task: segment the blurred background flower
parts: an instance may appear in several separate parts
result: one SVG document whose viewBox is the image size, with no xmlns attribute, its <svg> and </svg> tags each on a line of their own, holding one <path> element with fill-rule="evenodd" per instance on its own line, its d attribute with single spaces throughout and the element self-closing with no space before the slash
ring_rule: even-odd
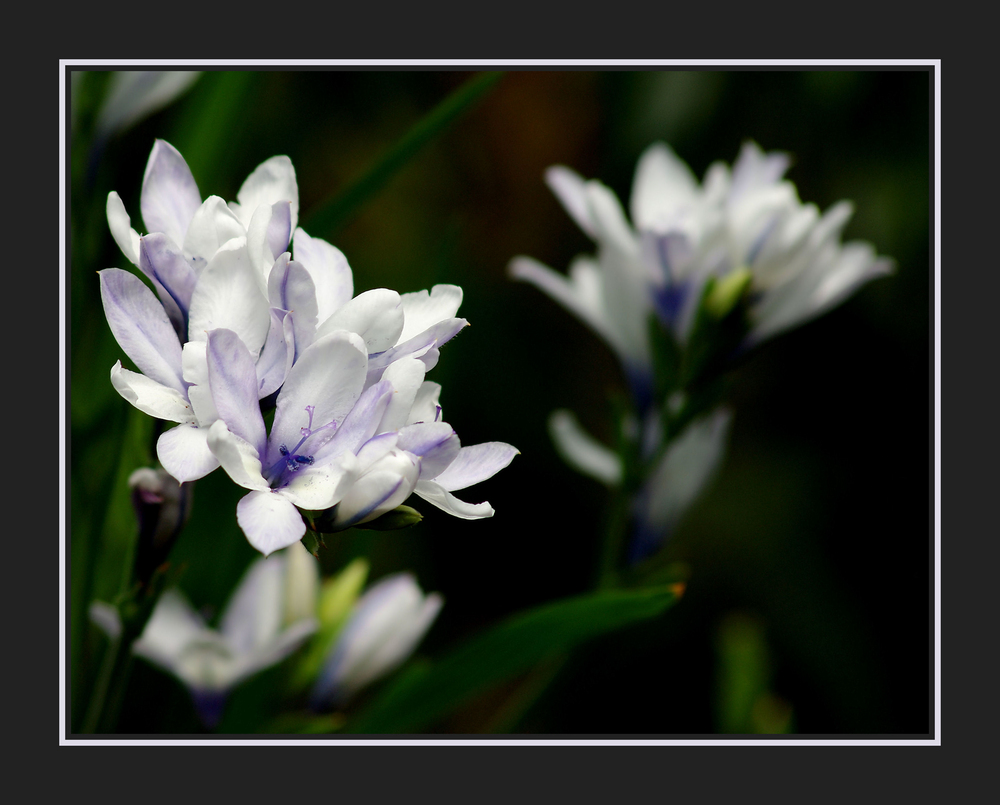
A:
<svg viewBox="0 0 1000 805">
<path fill-rule="evenodd" d="M 297 169 L 302 226 L 348 255 L 357 293 L 382 286 L 406 293 L 448 283 L 463 287 L 462 315 L 473 324 L 442 352 L 432 378 L 442 385 L 449 418 L 468 445 L 497 439 L 517 446 L 522 456 L 469 501 L 488 497 L 498 514 L 482 521 L 461 521 L 416 500 L 425 519 L 405 531 L 348 531 L 327 542 L 318 557 L 325 577 L 363 556 L 376 579 L 407 570 L 448 599 L 419 649 L 430 659 L 516 611 L 588 590 L 593 577 L 608 495 L 604 484 L 566 467 L 546 431 L 552 410 L 571 409 L 586 432 L 611 445 L 609 399 L 627 389 L 614 354 L 591 330 L 532 288 L 509 280 L 505 266 L 518 253 L 561 268 L 594 248 L 543 183 L 544 169 L 560 163 L 628 198 L 637 158 L 652 141 L 666 142 L 698 177 L 717 159 L 732 159 L 746 139 L 791 156 L 787 178 L 822 211 L 845 197 L 856 205 L 843 239 L 868 241 L 897 262 L 894 275 L 867 285 L 834 311 L 766 342 L 735 370 L 726 454 L 713 481 L 688 509 L 662 555 L 665 577 L 689 569 L 685 597 L 662 616 L 597 639 L 550 668 L 543 685 L 531 674 L 482 693 L 422 730 L 469 733 L 490 729 L 554 734 L 702 734 L 727 729 L 795 730 L 801 733 L 921 733 L 929 728 L 932 371 L 929 238 L 931 86 L 925 70 L 513 71 L 452 126 L 428 143 L 350 219 L 311 222 L 309 217 L 371 167 L 440 101 L 472 76 L 462 71 L 335 70 L 206 72 L 180 96 L 109 140 L 87 183 L 73 184 L 70 293 L 71 431 L 71 646 L 76 689 L 86 689 L 102 635 L 86 628 L 89 600 L 113 600 L 130 559 L 135 522 L 126 481 L 134 468 L 152 464 L 155 424 L 120 398 L 108 382 L 107 370 L 121 355 L 103 315 L 95 270 L 124 264 L 104 218 L 107 193 L 116 189 L 127 209 L 138 210 L 143 167 L 156 137 L 176 145 L 205 189 L 233 199 L 247 173 L 273 154 L 288 154 Z M 180 586 L 211 615 L 220 610 L 255 555 L 231 517 L 241 491 L 219 472 L 199 481 L 190 519 L 170 559 L 184 569 Z M 164 675 L 147 663 L 135 663 L 118 728 L 132 733 L 193 732 L 200 729 L 182 685 L 163 690 Z M 232 690 L 219 730 L 240 732 L 259 730 L 280 703 L 281 666 L 261 671 Z M 74 95 L 76 132 L 94 131 L 112 75 L 94 72 Z M 73 177 L 87 173 L 87 155 L 73 151 Z M 753 679 L 752 695 L 737 696 L 739 679 Z"/>
</svg>

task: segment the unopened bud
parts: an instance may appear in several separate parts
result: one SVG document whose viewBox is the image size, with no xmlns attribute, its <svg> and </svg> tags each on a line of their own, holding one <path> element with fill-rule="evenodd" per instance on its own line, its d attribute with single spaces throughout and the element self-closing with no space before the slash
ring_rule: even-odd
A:
<svg viewBox="0 0 1000 805">
<path fill-rule="evenodd" d="M 718 280 L 705 299 L 704 304 L 707 311 L 717 319 L 722 319 L 733 309 L 740 299 L 752 280 L 753 275 L 746 267 L 736 269 Z"/>
<path fill-rule="evenodd" d="M 139 536 L 136 557 L 136 575 L 141 584 L 147 584 L 154 571 L 166 558 L 174 542 L 190 515 L 192 483 L 180 483 L 163 469 L 141 468 L 133 472 L 128 479 L 132 500 L 139 526 Z"/>
</svg>

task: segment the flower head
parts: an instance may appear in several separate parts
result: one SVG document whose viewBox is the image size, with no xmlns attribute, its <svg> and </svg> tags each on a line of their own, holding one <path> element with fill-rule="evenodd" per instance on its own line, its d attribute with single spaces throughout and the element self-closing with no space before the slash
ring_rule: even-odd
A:
<svg viewBox="0 0 1000 805">
<path fill-rule="evenodd" d="M 630 205 L 631 224 L 615 194 L 598 180 L 585 180 L 564 165 L 548 168 L 545 179 L 574 220 L 599 245 L 596 256 L 576 258 L 567 278 L 528 257 L 514 258 L 510 268 L 513 277 L 533 283 L 589 324 L 615 350 L 634 389 L 648 388 L 654 370 L 648 325 L 652 313 L 682 344 L 690 333 L 705 282 L 745 270 L 751 272 L 748 313 L 752 327 L 745 342 L 750 345 L 811 318 L 839 303 L 864 282 L 891 271 L 891 260 L 877 257 L 871 245 L 856 241 L 841 245 L 840 235 L 852 212 L 851 204 L 842 201 L 822 215 L 814 205 L 800 203 L 794 185 L 781 179 L 790 161 L 785 153 L 763 153 L 753 142 L 746 143 L 732 169 L 718 161 L 709 168 L 702 185 L 667 145 L 656 142 L 643 153 L 636 168 Z"/>
</svg>

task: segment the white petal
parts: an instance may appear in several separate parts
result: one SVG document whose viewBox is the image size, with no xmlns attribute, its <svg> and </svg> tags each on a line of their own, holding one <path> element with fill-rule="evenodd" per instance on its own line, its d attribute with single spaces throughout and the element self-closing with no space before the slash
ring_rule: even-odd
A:
<svg viewBox="0 0 1000 805">
<path fill-rule="evenodd" d="M 250 265 L 245 239 L 233 239 L 219 249 L 200 275 L 192 296 L 189 318 L 189 341 L 206 341 L 208 331 L 218 328 L 228 329 L 237 333 L 255 361 L 270 329 L 270 314 L 267 299 L 261 292 Z"/>
<path fill-rule="evenodd" d="M 305 509 L 317 511 L 327 509 L 337 504 L 360 475 L 359 461 L 352 453 L 346 452 L 339 455 L 331 461 L 321 462 L 318 458 L 314 466 L 306 466 L 293 474 L 287 485 L 275 492 L 284 497 L 296 506 Z"/>
<path fill-rule="evenodd" d="M 515 447 L 502 442 L 487 442 L 461 448 L 457 456 L 449 466 L 434 479 L 446 491 L 459 490 L 488 479 L 510 464 L 515 456 L 521 454 Z"/>
<path fill-rule="evenodd" d="M 404 318 L 403 330 L 398 337 L 398 342 L 403 342 L 417 335 L 437 323 L 455 317 L 463 298 L 463 291 L 459 286 L 440 284 L 434 286 L 429 294 L 426 290 L 401 295 Z"/>
<path fill-rule="evenodd" d="M 479 519 L 492 517 L 495 512 L 488 502 L 473 504 L 458 499 L 434 480 L 428 481 L 418 481 L 414 491 L 418 496 L 446 512 L 462 519 Z"/>
<path fill-rule="evenodd" d="M 315 431 L 333 421 L 340 425 L 351 410 L 361 393 L 367 371 L 367 353 L 361 339 L 356 334 L 340 331 L 318 339 L 303 352 L 289 372 L 276 401 L 276 411 L 269 441 L 268 463 L 278 460 L 278 447 L 283 443 L 290 449 L 301 440 L 301 428 L 309 426 L 310 417 L 306 407 L 313 406 L 312 427 Z M 302 449 L 314 450 L 310 444 L 305 444 Z M 333 435 L 332 431 L 325 435 L 323 442 Z"/>
<path fill-rule="evenodd" d="M 160 597 L 140 637 L 133 645 L 133 652 L 150 660 L 169 670 L 173 670 L 177 660 L 186 647 L 195 641 L 204 637 L 208 630 L 201 618 L 194 610 L 183 595 L 174 589 L 168 589 Z"/>
<path fill-rule="evenodd" d="M 189 224 L 201 204 L 201 196 L 187 163 L 173 146 L 162 140 L 156 140 L 145 171 L 141 193 L 141 211 L 148 232 L 163 232 L 177 244 L 183 244 Z"/>
<path fill-rule="evenodd" d="M 647 148 L 637 163 L 630 202 L 632 221 L 637 229 L 653 229 L 664 232 L 682 215 L 695 204 L 698 191 L 697 179 L 686 164 L 666 144 L 659 142 Z"/>
<path fill-rule="evenodd" d="M 208 427 L 219 418 L 210 386 L 207 362 L 207 341 L 188 341 L 183 345 L 182 356 L 183 378 L 188 384 L 187 394 L 199 426 Z"/>
<path fill-rule="evenodd" d="M 409 415 L 405 424 L 412 424 L 416 422 L 435 422 L 441 419 L 442 409 L 439 403 L 439 399 L 441 388 L 440 384 L 430 381 L 424 381 L 419 388 L 415 396 Z"/>
<path fill-rule="evenodd" d="M 563 409 L 553 412 L 549 419 L 549 431 L 561 457 L 573 468 L 606 484 L 614 486 L 620 484 L 622 474 L 621 461 L 616 453 L 586 433 L 573 412 Z"/>
<path fill-rule="evenodd" d="M 318 324 L 322 325 L 334 312 L 351 300 L 353 296 L 353 275 L 346 258 L 340 250 L 320 238 L 313 238 L 300 228 L 294 232 L 294 259 L 306 268 L 313 280 L 316 290 Z"/>
<path fill-rule="evenodd" d="M 297 225 L 299 205 L 299 196 L 294 168 L 290 159 L 286 156 L 275 156 L 260 164 L 246 179 L 237 194 L 237 203 L 233 203 L 231 207 L 244 225 L 248 226 L 254 211 L 260 205 L 265 204 L 270 206 L 279 201 L 290 201 L 290 231 L 294 231 Z"/>
<path fill-rule="evenodd" d="M 324 336 L 337 330 L 346 330 L 360 335 L 365 342 L 368 354 L 381 353 L 396 344 L 404 325 L 404 313 L 400 296 L 397 292 L 388 289 L 380 288 L 362 293 L 336 311 L 317 330 L 317 338 Z"/>
<path fill-rule="evenodd" d="M 306 525 L 296 507 L 284 497 L 268 490 L 251 492 L 240 500 L 237 506 L 237 520 L 251 545 L 266 556 L 275 551 L 287 547 L 302 538 L 306 531 Z"/>
<path fill-rule="evenodd" d="M 229 330 L 217 329 L 209 333 L 207 356 L 209 384 L 218 414 L 229 430 L 255 447 L 259 453 L 263 452 L 266 442 L 266 432 L 258 401 L 258 383 L 255 364 L 245 346 L 236 334 Z"/>
<path fill-rule="evenodd" d="M 547 169 L 544 174 L 546 183 L 555 194 L 568 213 L 586 234 L 595 237 L 595 226 L 585 197 L 585 180 L 569 168 L 557 165 Z"/>
<path fill-rule="evenodd" d="M 143 375 L 122 368 L 120 360 L 111 369 L 111 383 L 121 396 L 141 411 L 159 419 L 175 422 L 192 423 L 195 419 L 191 406 L 183 394 L 175 389 L 163 385 Z"/>
<path fill-rule="evenodd" d="M 269 490 L 269 485 L 262 475 L 262 469 L 259 455 L 255 447 L 228 430 L 224 421 L 218 420 L 208 429 L 208 447 L 218 459 L 223 468 L 237 484 L 251 490 Z"/>
<path fill-rule="evenodd" d="M 230 210 L 223 199 L 217 196 L 210 196 L 199 207 L 194 214 L 183 242 L 183 248 L 188 255 L 210 261 L 220 247 L 235 238 L 246 237 L 246 231 L 243 225 Z"/>
<path fill-rule="evenodd" d="M 113 190 L 108 196 L 106 210 L 110 230 L 115 241 L 125 256 L 135 265 L 139 266 L 139 234 L 130 225 L 130 219 L 118 194 Z"/>
<path fill-rule="evenodd" d="M 405 357 L 393 363 L 385 370 L 382 379 L 391 383 L 394 390 L 378 428 L 378 432 L 396 430 L 406 425 L 417 394 L 422 385 L 426 371 L 423 361 L 410 357 Z"/>
<path fill-rule="evenodd" d="M 282 624 L 286 555 L 280 554 L 268 559 L 258 558 L 249 566 L 225 607 L 220 620 L 219 630 L 238 654 L 248 655 L 276 638 Z"/>
<path fill-rule="evenodd" d="M 419 470 L 419 461 L 403 451 L 393 450 L 378 462 L 349 489 L 337 506 L 335 523 L 339 528 L 369 521 L 395 508 L 409 497 L 417 481 Z"/>
<path fill-rule="evenodd" d="M 157 456 L 164 469 L 180 482 L 192 481 L 204 477 L 219 466 L 219 461 L 209 448 L 207 443 L 208 429 L 182 424 L 161 434 L 157 441 Z"/>
</svg>

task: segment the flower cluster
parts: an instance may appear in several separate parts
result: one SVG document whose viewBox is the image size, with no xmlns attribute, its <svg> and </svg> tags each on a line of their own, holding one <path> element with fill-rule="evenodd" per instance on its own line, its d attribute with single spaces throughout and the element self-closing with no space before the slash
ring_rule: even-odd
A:
<svg viewBox="0 0 1000 805">
<path fill-rule="evenodd" d="M 613 451 L 587 434 L 570 411 L 556 411 L 550 420 L 550 433 L 567 463 L 610 486 L 620 486 L 631 469 L 632 513 L 635 524 L 631 553 L 633 560 L 651 552 L 709 480 L 722 457 L 731 414 L 706 392 L 715 371 L 734 354 L 831 309 L 866 281 L 891 271 L 892 260 L 877 257 L 872 245 L 857 241 L 841 244 L 841 233 L 853 211 L 850 202 L 841 201 L 821 215 L 816 205 L 800 203 L 795 186 L 782 178 L 790 163 L 786 153 L 764 153 L 754 142 L 745 143 L 732 169 L 719 161 L 710 167 L 702 184 L 665 143 L 655 143 L 644 152 L 637 165 L 630 202 L 631 224 L 615 194 L 599 180 L 585 180 L 566 166 L 553 166 L 545 172 L 545 180 L 579 227 L 597 243 L 597 255 L 576 257 L 567 277 L 527 256 L 513 258 L 510 275 L 538 287 L 589 325 L 616 353 L 632 393 L 633 411 L 621 424 L 623 439 L 634 447 L 625 453 Z"/>
<path fill-rule="evenodd" d="M 568 279 L 529 257 L 516 257 L 509 267 L 513 276 L 536 285 L 592 327 L 614 349 L 634 387 L 648 386 L 655 368 L 648 323 L 651 313 L 682 343 L 689 337 L 706 281 L 747 273 L 750 327 L 745 342 L 748 346 L 812 318 L 841 302 L 862 284 L 891 270 L 892 261 L 877 257 L 871 244 L 857 241 L 841 244 L 841 233 L 852 213 L 852 204 L 842 200 L 821 215 L 815 205 L 800 203 L 795 186 L 782 178 L 790 163 L 786 153 L 764 153 L 755 143 L 745 143 L 732 169 L 720 161 L 711 165 L 701 185 L 684 162 L 664 143 L 655 143 L 643 153 L 637 165 L 630 202 L 631 225 L 615 193 L 598 180 L 585 180 L 566 166 L 552 166 L 544 177 L 571 217 L 599 245 L 596 257 L 581 256 L 572 263 Z"/>
<path fill-rule="evenodd" d="M 99 272 L 104 309 L 113 335 L 140 373 L 113 365 L 110 380 L 122 396 L 145 413 L 178 424 L 158 437 L 157 455 L 164 468 L 180 482 L 199 479 L 220 466 L 249 493 L 240 502 L 236 516 L 250 543 L 265 555 L 302 539 L 307 526 L 299 510 L 327 512 L 332 529 L 367 522 L 400 505 L 412 492 L 454 516 L 471 519 L 493 516 L 489 503 L 469 504 L 451 494 L 488 478 L 507 465 L 519 451 L 501 441 L 463 447 L 451 426 L 441 420 L 440 386 L 423 378 L 437 362 L 440 348 L 468 323 L 457 315 L 463 291 L 453 284 L 402 295 L 385 288 L 355 295 L 351 268 L 340 250 L 298 228 L 298 189 L 292 161 L 282 155 L 267 160 L 250 174 L 230 204 L 215 195 L 203 200 L 184 158 L 170 144 L 158 139 L 149 158 L 141 190 L 141 211 L 148 235 L 138 235 L 117 193 L 108 195 L 107 212 L 111 232 L 123 253 L 148 278 L 156 294 L 132 272 L 111 268 Z M 262 414 L 273 405 L 276 412 L 269 433 Z"/>
</svg>

